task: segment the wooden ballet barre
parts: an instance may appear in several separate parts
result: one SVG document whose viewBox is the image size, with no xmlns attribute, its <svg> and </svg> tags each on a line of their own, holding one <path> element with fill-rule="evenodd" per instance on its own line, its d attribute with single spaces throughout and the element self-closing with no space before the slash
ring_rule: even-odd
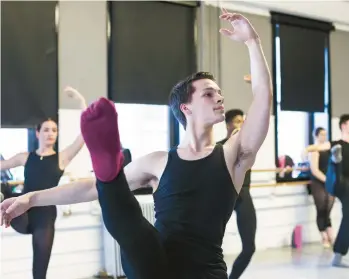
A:
<svg viewBox="0 0 349 279">
<path fill-rule="evenodd" d="M 275 187 L 284 187 L 297 186 L 306 185 L 310 183 L 310 181 L 296 181 L 292 182 L 277 182 L 273 183 L 259 184 L 253 184 L 252 183 L 251 188 L 258 188 Z"/>
<path fill-rule="evenodd" d="M 251 172 L 261 173 L 262 172 L 272 172 L 279 173 L 283 172 L 288 173 L 294 171 L 308 171 L 311 169 L 307 168 L 302 168 L 296 167 L 298 168 L 282 168 L 266 169 L 252 169 Z"/>
</svg>

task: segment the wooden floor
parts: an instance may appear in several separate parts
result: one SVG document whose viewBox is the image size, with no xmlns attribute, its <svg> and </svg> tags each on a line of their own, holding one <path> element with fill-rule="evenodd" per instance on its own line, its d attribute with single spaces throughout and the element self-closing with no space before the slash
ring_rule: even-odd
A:
<svg viewBox="0 0 349 279">
<path fill-rule="evenodd" d="M 330 279 L 330 277 L 338 279 L 349 279 L 349 269 L 336 268 L 331 266 L 332 257 L 333 255 L 331 250 L 325 250 L 320 246 L 316 245 L 312 245 L 306 247 L 299 251 L 295 251 L 291 249 L 287 248 L 271 250 L 256 253 L 251 263 L 245 272 L 241 277 L 241 279 L 257 279 L 261 278 L 276 279 Z M 235 256 L 225 258 L 227 263 L 229 272 L 235 257 Z M 347 260 L 349 260 L 349 256 L 348 254 Z M 93 278 L 85 278 L 89 279 Z"/>
</svg>

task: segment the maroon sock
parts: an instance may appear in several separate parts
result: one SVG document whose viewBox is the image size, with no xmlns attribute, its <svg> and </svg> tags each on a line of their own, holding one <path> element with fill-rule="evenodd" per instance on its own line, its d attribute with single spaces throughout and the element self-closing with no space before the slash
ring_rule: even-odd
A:
<svg viewBox="0 0 349 279">
<path fill-rule="evenodd" d="M 91 156 L 93 168 L 96 176 L 101 182 L 108 182 L 113 180 L 118 175 L 123 163 L 123 153 L 122 153 L 118 127 L 118 123 L 117 114 L 114 103 L 113 103 L 105 98 L 100 98 L 99 100 L 88 107 L 81 115 L 81 132 Z"/>
</svg>

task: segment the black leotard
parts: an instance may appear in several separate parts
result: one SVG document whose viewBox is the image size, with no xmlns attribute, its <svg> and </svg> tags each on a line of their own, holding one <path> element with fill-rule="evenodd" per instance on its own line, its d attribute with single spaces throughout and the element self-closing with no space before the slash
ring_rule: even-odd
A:
<svg viewBox="0 0 349 279">
<path fill-rule="evenodd" d="M 29 211 L 11 221 L 11 226 L 18 232 L 24 234 L 33 234 L 33 279 L 45 279 L 46 277 L 54 239 L 55 225 L 57 214 L 56 206 L 45 206 L 43 207 L 34 207 L 28 210 Z M 40 156 L 35 152 L 30 152 L 24 168 L 24 175 L 25 179 L 23 192 L 26 193 L 34 191 L 49 189 L 57 185 L 64 171 L 59 168 L 58 154 L 54 154 L 49 156 Z"/>
</svg>

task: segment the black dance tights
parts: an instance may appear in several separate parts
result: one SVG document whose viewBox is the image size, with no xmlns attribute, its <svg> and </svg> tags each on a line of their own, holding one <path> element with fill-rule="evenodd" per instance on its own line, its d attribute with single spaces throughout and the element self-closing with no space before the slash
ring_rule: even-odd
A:
<svg viewBox="0 0 349 279">
<path fill-rule="evenodd" d="M 56 207 L 54 206 L 44 207 L 32 208 L 26 213 L 12 220 L 11 225 L 13 229 L 22 234 L 32 234 L 33 258 L 33 279 L 46 279 L 47 272 L 51 254 L 54 238 L 55 229 L 54 224 L 57 216 Z"/>
<path fill-rule="evenodd" d="M 315 205 L 316 206 L 317 216 L 317 225 L 320 232 L 324 232 L 327 228 L 331 227 L 331 222 L 330 215 L 332 208 L 334 204 L 335 198 L 328 193 L 325 188 L 324 184 L 318 181 L 312 181 L 311 184 L 311 192 L 313 196 Z"/>
<path fill-rule="evenodd" d="M 242 274 L 245 270 L 249 264 L 255 251 L 255 240 L 256 230 L 257 226 L 256 213 L 252 198 L 248 187 L 243 187 L 240 193 L 234 209 L 236 212 L 237 220 L 237 224 L 242 243 L 242 251 L 234 262 L 231 274 L 230 273 L 229 279 L 236 279 L 240 278 Z"/>
</svg>

